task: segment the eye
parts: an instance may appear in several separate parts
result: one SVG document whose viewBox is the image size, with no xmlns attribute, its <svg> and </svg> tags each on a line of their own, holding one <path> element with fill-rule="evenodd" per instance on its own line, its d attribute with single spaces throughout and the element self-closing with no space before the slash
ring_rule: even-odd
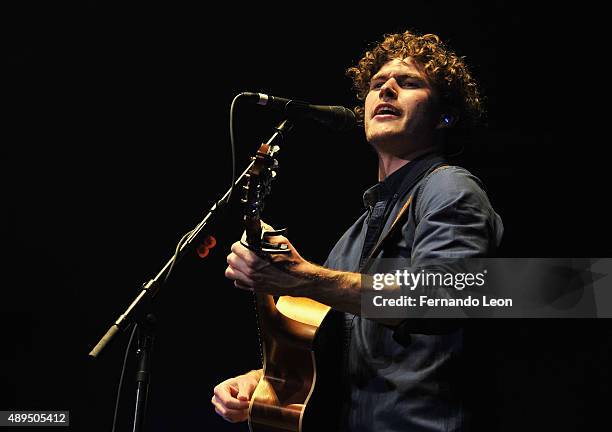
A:
<svg viewBox="0 0 612 432">
<path fill-rule="evenodd" d="M 408 80 L 403 80 L 400 85 L 404 88 L 414 88 L 418 87 L 418 83 L 414 82 L 416 81 Z"/>
<path fill-rule="evenodd" d="M 379 81 L 375 81 L 370 84 L 370 90 L 378 90 L 382 87 L 383 83 L 383 81 L 377 80 Z"/>
</svg>

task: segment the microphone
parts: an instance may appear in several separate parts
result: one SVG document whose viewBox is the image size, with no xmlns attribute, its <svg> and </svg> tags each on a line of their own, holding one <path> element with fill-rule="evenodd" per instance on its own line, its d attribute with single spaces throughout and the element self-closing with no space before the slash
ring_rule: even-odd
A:
<svg viewBox="0 0 612 432">
<path fill-rule="evenodd" d="M 306 102 L 277 97 L 265 94 L 248 92 L 244 92 L 239 95 L 247 100 L 282 112 L 290 118 L 298 119 L 301 118 L 307 118 L 312 119 L 327 126 L 332 129 L 340 131 L 345 131 L 354 128 L 356 124 L 356 119 L 353 111 L 342 106 L 312 105 Z"/>
</svg>

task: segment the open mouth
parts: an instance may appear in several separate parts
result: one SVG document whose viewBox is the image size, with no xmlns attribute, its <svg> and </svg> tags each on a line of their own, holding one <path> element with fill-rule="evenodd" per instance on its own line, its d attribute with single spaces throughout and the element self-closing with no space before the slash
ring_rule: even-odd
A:
<svg viewBox="0 0 612 432">
<path fill-rule="evenodd" d="M 401 112 L 396 108 L 391 105 L 385 104 L 384 104 L 377 107 L 374 112 L 374 117 L 381 118 L 381 119 L 388 118 L 395 118 L 400 116 Z"/>
</svg>

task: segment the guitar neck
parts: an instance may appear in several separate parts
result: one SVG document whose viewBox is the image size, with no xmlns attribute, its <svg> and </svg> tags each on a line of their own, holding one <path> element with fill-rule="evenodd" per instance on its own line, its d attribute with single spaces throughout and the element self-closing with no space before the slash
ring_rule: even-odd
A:
<svg viewBox="0 0 612 432">
<path fill-rule="evenodd" d="M 251 249 L 258 251 L 261 249 L 261 237 L 262 231 L 261 226 L 261 222 L 259 217 L 245 217 L 245 221 L 246 239 L 248 244 Z"/>
</svg>

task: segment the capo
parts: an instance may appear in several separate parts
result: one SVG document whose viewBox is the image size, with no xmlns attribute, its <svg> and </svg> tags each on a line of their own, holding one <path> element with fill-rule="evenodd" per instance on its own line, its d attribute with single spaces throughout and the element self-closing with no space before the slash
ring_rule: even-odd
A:
<svg viewBox="0 0 612 432">
<path fill-rule="evenodd" d="M 283 254 L 290 253 L 290 250 L 287 244 L 275 244 L 265 241 L 266 238 L 280 235 L 285 236 L 287 232 L 287 228 L 284 228 L 276 230 L 262 230 L 260 243 L 258 247 L 251 247 L 245 240 L 241 240 L 241 244 L 246 247 L 254 251 L 258 252 L 262 252 L 270 254 Z"/>
</svg>

